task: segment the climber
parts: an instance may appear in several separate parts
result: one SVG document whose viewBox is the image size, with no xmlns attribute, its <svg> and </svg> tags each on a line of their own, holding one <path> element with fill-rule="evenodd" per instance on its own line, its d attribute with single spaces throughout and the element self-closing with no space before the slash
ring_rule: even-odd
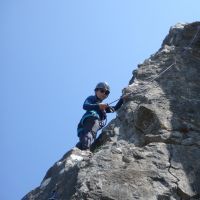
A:
<svg viewBox="0 0 200 200">
<path fill-rule="evenodd" d="M 95 141 L 97 133 L 97 131 L 104 127 L 106 122 L 106 113 L 110 113 L 114 112 L 120 108 L 121 107 L 126 96 L 121 97 L 118 102 L 115 106 L 108 106 L 108 104 L 102 103 L 103 100 L 107 98 L 110 92 L 110 88 L 108 84 L 105 82 L 101 82 L 96 85 L 94 92 L 95 90 L 95 95 L 89 96 L 85 101 L 83 105 L 83 109 L 87 111 L 86 112 L 81 119 L 78 125 L 77 129 L 79 140 L 79 141 L 76 146 L 78 148 L 82 150 L 89 150 L 91 145 Z"/>
</svg>

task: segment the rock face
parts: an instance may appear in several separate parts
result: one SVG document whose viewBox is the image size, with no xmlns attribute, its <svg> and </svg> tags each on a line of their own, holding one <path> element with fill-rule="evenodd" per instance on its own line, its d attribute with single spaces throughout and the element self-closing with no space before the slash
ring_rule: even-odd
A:
<svg viewBox="0 0 200 200">
<path fill-rule="evenodd" d="M 128 87 L 124 89 L 123 94 L 130 94 L 129 98 L 119 111 L 117 117 L 108 124 L 103 130 L 100 136 L 93 146 L 93 153 L 86 151 L 81 151 L 75 148 L 69 152 L 49 169 L 40 186 L 25 196 L 23 200 L 120 200 L 132 200 L 136 199 L 149 200 L 179 200 L 200 199 L 200 22 L 196 22 L 189 24 L 178 24 L 171 28 L 160 49 L 143 63 L 138 65 L 138 69 L 134 71 Z"/>
</svg>

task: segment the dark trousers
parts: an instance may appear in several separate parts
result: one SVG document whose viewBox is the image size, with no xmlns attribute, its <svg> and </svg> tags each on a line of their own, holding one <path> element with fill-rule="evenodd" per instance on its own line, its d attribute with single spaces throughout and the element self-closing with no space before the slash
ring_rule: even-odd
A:
<svg viewBox="0 0 200 200">
<path fill-rule="evenodd" d="M 81 132 L 79 134 L 79 141 L 76 146 L 77 147 L 82 150 L 86 150 L 91 148 L 90 147 L 96 138 L 97 131 L 101 128 L 99 120 L 93 117 L 89 117 L 84 120 L 83 124 L 80 124 L 79 122 L 78 128 L 82 127 L 80 128 L 82 129 Z"/>
</svg>

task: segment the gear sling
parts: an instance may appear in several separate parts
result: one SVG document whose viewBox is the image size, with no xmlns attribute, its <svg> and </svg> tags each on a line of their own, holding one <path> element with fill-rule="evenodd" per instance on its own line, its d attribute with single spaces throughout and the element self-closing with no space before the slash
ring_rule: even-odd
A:
<svg viewBox="0 0 200 200">
<path fill-rule="evenodd" d="M 120 99 L 116 105 L 116 106 L 109 107 L 104 111 L 100 110 L 99 106 L 98 104 L 102 102 L 96 95 L 92 96 L 89 96 L 85 101 L 83 107 L 86 111 L 86 112 L 81 119 L 78 125 L 77 130 L 77 134 L 79 138 L 79 141 L 76 146 L 77 147 L 82 150 L 84 150 L 89 149 L 91 145 L 94 141 L 96 138 L 96 137 L 98 130 L 102 129 L 106 124 L 107 119 L 106 114 L 106 113 L 110 113 L 115 111 L 120 108 L 123 103 L 123 99 Z"/>
</svg>

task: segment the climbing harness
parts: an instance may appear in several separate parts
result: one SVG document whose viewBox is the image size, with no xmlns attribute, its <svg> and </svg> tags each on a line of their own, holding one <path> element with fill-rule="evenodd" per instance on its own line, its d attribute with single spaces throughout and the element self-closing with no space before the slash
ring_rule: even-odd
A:
<svg viewBox="0 0 200 200">
<path fill-rule="evenodd" d="M 176 57 L 175 55 L 174 60 L 174 62 L 159 74 L 155 77 L 150 80 L 149 82 L 144 85 L 143 85 L 142 89 L 143 88 L 148 84 L 152 82 L 158 78 L 173 67 L 174 66 L 175 66 L 177 62 Z M 197 29 L 196 33 L 187 47 L 185 47 L 183 52 L 181 53 L 183 54 L 187 52 L 194 42 L 198 36 L 200 32 L 200 26 L 198 26 Z M 125 96 L 128 96 L 132 94 L 134 92 L 131 92 L 127 94 L 123 96 L 123 95 L 119 98 L 115 100 L 108 104 L 109 105 L 110 105 L 118 101 Z"/>
</svg>

